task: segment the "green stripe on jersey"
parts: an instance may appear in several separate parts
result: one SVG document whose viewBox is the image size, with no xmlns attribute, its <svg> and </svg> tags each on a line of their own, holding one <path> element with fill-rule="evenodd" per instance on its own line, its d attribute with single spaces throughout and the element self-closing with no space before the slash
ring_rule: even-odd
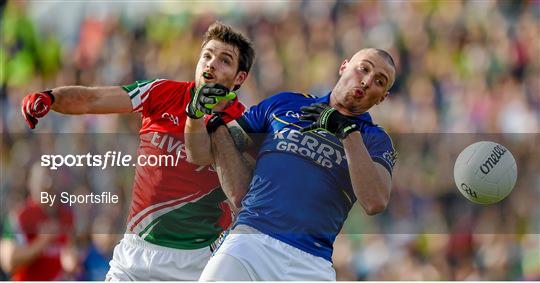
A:
<svg viewBox="0 0 540 283">
<path fill-rule="evenodd" d="M 157 79 L 154 79 L 150 80 L 139 80 L 132 84 L 122 86 L 123 89 L 127 92 L 128 92 L 130 98 L 132 99 L 143 91 L 144 92 L 148 90 L 149 88 L 150 87 L 146 88 L 144 87 L 150 84 L 150 86 L 153 82 L 157 81 Z"/>
<path fill-rule="evenodd" d="M 134 90 L 144 86 L 156 80 L 157 79 L 153 79 L 151 80 L 139 80 L 131 84 L 122 86 L 123 89 L 129 93 L 130 93 Z"/>
<path fill-rule="evenodd" d="M 219 204 L 224 201 L 226 197 L 221 188 L 219 188 L 195 202 L 189 203 L 177 209 L 167 213 L 153 220 L 139 235 L 149 242 L 157 245 L 180 249 L 199 249 L 210 245 L 217 239 L 222 231 L 222 227 L 219 225 L 218 221 L 222 214 Z"/>
</svg>

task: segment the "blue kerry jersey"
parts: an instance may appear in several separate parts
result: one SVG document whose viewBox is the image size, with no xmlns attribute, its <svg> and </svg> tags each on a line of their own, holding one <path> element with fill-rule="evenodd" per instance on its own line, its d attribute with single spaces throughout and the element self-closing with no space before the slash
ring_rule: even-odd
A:
<svg viewBox="0 0 540 283">
<path fill-rule="evenodd" d="M 246 132 L 265 135 L 260 148 L 252 180 L 248 191 L 242 202 L 242 208 L 238 216 L 237 224 L 245 224 L 257 229 L 266 234 L 311 254 L 331 260 L 334 241 L 356 199 L 351 184 L 345 153 L 341 142 L 333 135 L 322 130 L 303 134 L 298 130 L 311 123 L 299 119 L 301 113 L 300 108 L 317 102 L 329 103 L 329 95 L 319 98 L 297 93 L 284 92 L 273 96 L 250 108 L 238 121 Z M 395 153 L 390 138 L 383 129 L 373 123 L 368 112 L 354 118 L 361 130 L 363 141 L 374 162 L 381 163 L 391 174 L 395 159 Z"/>
</svg>

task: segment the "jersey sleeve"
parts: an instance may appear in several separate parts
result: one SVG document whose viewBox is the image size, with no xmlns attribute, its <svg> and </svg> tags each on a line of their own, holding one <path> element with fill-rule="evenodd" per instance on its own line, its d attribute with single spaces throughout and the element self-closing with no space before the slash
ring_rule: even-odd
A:
<svg viewBox="0 0 540 283">
<path fill-rule="evenodd" d="M 129 96 L 132 104 L 132 108 L 133 112 L 140 112 L 144 114 L 149 111 L 153 107 L 152 102 L 152 97 L 156 95 L 159 90 L 159 86 L 164 84 L 168 80 L 160 79 L 154 79 L 152 80 L 141 80 L 137 81 L 132 84 L 122 86 Z"/>
<path fill-rule="evenodd" d="M 271 120 L 271 114 L 280 98 L 278 94 L 264 100 L 258 104 L 251 107 L 246 111 L 245 111 L 241 117 L 236 120 L 238 123 L 246 133 L 265 133 L 268 131 Z"/>
<path fill-rule="evenodd" d="M 397 153 L 393 146 L 392 141 L 390 137 L 383 129 L 374 133 L 370 137 L 369 142 L 367 146 L 368 151 L 373 161 L 378 163 L 382 165 L 389 171 L 390 175 L 392 175 L 393 168 L 395 164 L 397 156 Z"/>
<path fill-rule="evenodd" d="M 231 105 L 230 105 L 221 112 L 223 121 L 227 123 L 233 120 L 235 120 L 242 116 L 244 111 L 246 110 L 246 107 L 236 98 Z"/>
</svg>

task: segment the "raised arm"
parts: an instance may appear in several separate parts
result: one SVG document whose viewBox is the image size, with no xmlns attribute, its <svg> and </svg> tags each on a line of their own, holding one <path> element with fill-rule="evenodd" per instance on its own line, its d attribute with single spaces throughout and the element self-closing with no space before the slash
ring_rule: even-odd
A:
<svg viewBox="0 0 540 283">
<path fill-rule="evenodd" d="M 52 110 L 65 114 L 97 114 L 120 113 L 132 112 L 132 105 L 128 95 L 120 86 L 97 87 L 67 86 L 53 89 L 52 91 L 55 101 L 52 105 Z"/>
<path fill-rule="evenodd" d="M 375 215 L 385 210 L 389 200 L 391 188 L 391 178 L 390 174 L 386 168 L 380 164 L 373 161 L 363 142 L 360 132 L 354 131 L 342 140 L 347 160 L 350 177 L 354 192 L 359 202 L 368 215 Z"/>
<path fill-rule="evenodd" d="M 21 109 L 24 116 L 29 127 L 33 129 L 38 122 L 38 118 L 45 116 L 51 109 L 57 112 L 65 114 L 92 114 L 123 113 L 130 112 L 132 108 L 130 99 L 126 92 L 119 86 L 97 87 L 69 86 L 64 86 L 41 92 L 33 93 L 26 95 L 21 103 Z"/>
<path fill-rule="evenodd" d="M 222 85 L 213 83 L 209 83 L 202 86 L 193 93 L 186 108 L 186 113 L 188 117 L 184 128 L 186 149 L 187 161 L 199 165 L 207 165 L 212 164 L 214 160 L 211 151 L 210 137 L 207 133 L 207 127 L 203 118 L 205 114 L 211 114 L 221 110 L 228 106 L 236 96 L 235 92 L 230 92 L 228 88 Z M 220 126 L 221 119 L 214 119 L 220 114 L 215 114 L 207 124 L 214 127 Z"/>
<path fill-rule="evenodd" d="M 227 197 L 234 206 L 233 210 L 237 211 L 241 206 L 241 202 L 247 191 L 251 179 L 255 161 L 249 154 L 241 152 L 238 147 L 244 148 L 251 143 L 246 133 L 242 130 L 236 121 L 232 121 L 226 127 L 223 122 L 209 121 L 212 133 L 209 135 L 202 119 L 194 119 L 188 118 L 186 122 L 185 133 L 186 152 L 188 162 L 200 165 L 214 164 L 217 173 L 223 190 Z M 213 116 L 217 119 L 220 117 Z"/>
<path fill-rule="evenodd" d="M 347 159 L 348 168 L 354 193 L 362 207 L 368 215 L 373 215 L 382 212 L 387 206 L 389 199 L 391 187 L 391 177 L 389 171 L 382 165 L 373 161 L 364 143 L 358 126 L 355 121 L 342 114 L 337 110 L 324 103 L 317 103 L 301 108 L 303 113 L 301 120 L 314 121 L 311 125 L 301 129 L 301 132 L 308 132 L 320 129 L 330 132 L 342 141 Z"/>
<path fill-rule="evenodd" d="M 212 155 L 211 148 L 210 136 L 208 135 L 204 121 L 204 119 L 197 119 L 187 118 L 184 131 L 184 136 L 186 148 L 186 158 L 188 162 L 198 165 L 207 165 L 212 164 L 214 160 Z"/>
<path fill-rule="evenodd" d="M 230 128 L 223 126 L 218 127 L 211 135 L 211 144 L 215 167 L 223 189 L 227 197 L 234 205 L 236 210 L 240 208 L 242 200 L 247 192 L 252 176 L 255 160 L 249 154 L 240 152 L 238 147 L 244 145 L 249 145 L 250 141 L 248 136 L 241 128 L 235 120 L 226 125 Z"/>
</svg>

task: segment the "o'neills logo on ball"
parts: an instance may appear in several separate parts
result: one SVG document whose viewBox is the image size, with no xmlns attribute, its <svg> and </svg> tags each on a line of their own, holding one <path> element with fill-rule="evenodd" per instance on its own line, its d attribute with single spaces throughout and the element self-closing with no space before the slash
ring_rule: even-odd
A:
<svg viewBox="0 0 540 283">
<path fill-rule="evenodd" d="M 492 152 L 488 158 L 480 167 L 481 172 L 487 175 L 500 160 L 503 155 L 507 152 L 507 149 L 499 145 L 498 145 L 493 148 Z"/>
</svg>

